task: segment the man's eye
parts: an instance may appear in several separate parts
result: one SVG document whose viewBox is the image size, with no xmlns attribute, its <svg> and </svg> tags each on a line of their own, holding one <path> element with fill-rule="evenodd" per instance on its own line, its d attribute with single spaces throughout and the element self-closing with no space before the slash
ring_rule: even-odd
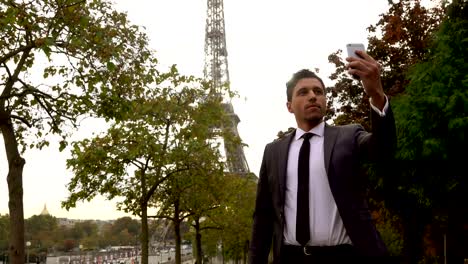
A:
<svg viewBox="0 0 468 264">
<path fill-rule="evenodd" d="M 299 96 L 300 95 L 303 95 L 307 93 L 307 91 L 305 90 L 302 90 L 298 91 Z"/>
</svg>

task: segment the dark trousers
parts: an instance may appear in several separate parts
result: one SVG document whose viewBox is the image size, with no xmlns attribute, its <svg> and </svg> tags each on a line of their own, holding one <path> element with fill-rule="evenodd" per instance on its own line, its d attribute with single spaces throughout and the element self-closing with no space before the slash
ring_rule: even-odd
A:
<svg viewBox="0 0 468 264">
<path fill-rule="evenodd" d="M 346 264 L 350 263 L 369 264 L 393 264 L 400 263 L 399 259 L 386 256 L 373 257 L 360 255 L 356 249 L 356 248 L 351 245 L 325 246 L 323 247 L 316 246 L 308 247 L 304 247 L 288 245 L 283 245 L 281 251 L 280 264 L 340 264 L 344 263 Z"/>
<path fill-rule="evenodd" d="M 281 250 L 280 264 L 320 264 L 324 263 L 328 264 L 349 263 L 359 263 L 352 260 L 357 260 L 359 257 L 355 248 L 351 245 L 325 246 L 321 247 L 317 246 L 308 247 L 304 247 L 288 245 L 284 245 Z"/>
</svg>

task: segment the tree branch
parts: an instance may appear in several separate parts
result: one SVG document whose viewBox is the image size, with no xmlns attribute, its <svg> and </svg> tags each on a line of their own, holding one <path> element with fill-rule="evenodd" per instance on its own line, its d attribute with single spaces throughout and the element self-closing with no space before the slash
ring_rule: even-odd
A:
<svg viewBox="0 0 468 264">
<path fill-rule="evenodd" d="M 183 168 L 172 171 L 167 174 L 166 175 L 166 176 L 161 179 L 154 184 L 153 185 L 148 192 L 145 197 L 146 201 L 150 201 L 149 200 L 159 185 L 167 179 L 173 174 L 183 171 L 189 170 L 189 167 L 185 167 L 187 168 Z"/>
<path fill-rule="evenodd" d="M 6 63 L 2 63 L 3 67 L 5 67 L 5 69 L 10 79 L 12 76 L 11 71 L 10 70 Z M 4 84 L 6 85 L 8 82 L 8 81 Z"/>
<path fill-rule="evenodd" d="M 201 230 L 199 231 L 212 229 L 217 230 L 222 230 L 223 228 L 216 226 L 208 226 L 206 227 L 202 227 L 198 229 Z"/>
<path fill-rule="evenodd" d="M 55 99 L 52 96 L 46 93 L 41 91 L 35 87 L 32 86 L 26 83 L 21 79 L 18 78 L 18 81 L 25 87 L 26 87 L 25 91 L 31 91 L 39 94 L 50 99 Z M 59 98 L 58 96 L 57 98 Z"/>
<path fill-rule="evenodd" d="M 17 97 L 21 97 L 28 93 L 28 91 L 26 90 L 22 91 L 24 92 L 18 93 L 13 93 L 7 96 L 5 95 L 6 96 L 2 96 L 4 95 L 0 96 L 0 100 L 5 99 L 9 99 L 16 96 Z"/>
<path fill-rule="evenodd" d="M 20 72 L 25 63 L 28 56 L 32 48 L 25 50 L 22 55 L 12 76 L 10 72 L 9 73 L 9 77 L 4 89 L 2 93 L 3 97 L 10 94 L 14 84 L 18 78 Z M 4 101 L 0 101 L 0 108 L 4 108 Z"/>
<path fill-rule="evenodd" d="M 12 93 L 8 95 L 0 96 L 0 99 L 8 99 L 16 96 L 17 97 L 21 97 L 27 94 L 38 94 L 42 97 L 48 98 L 52 100 L 56 100 L 64 95 L 71 95 L 67 93 L 62 93 L 55 98 L 48 94 L 26 83 L 21 79 L 18 78 L 17 81 L 18 81 L 26 88 L 20 93 Z"/>
<path fill-rule="evenodd" d="M 181 218 L 179 219 L 181 220 L 185 219 L 193 215 L 195 215 L 195 213 L 189 213 L 185 215 Z"/>
<path fill-rule="evenodd" d="M 29 43 L 31 44 L 18 48 L 18 49 L 11 52 L 5 55 L 4 57 L 0 58 L 0 64 L 4 64 L 7 60 L 22 52 L 28 52 L 35 47 L 35 44 L 33 43 Z"/>
<path fill-rule="evenodd" d="M 143 165 L 144 166 L 143 162 L 136 160 L 129 160 L 129 162 L 135 166 L 140 169 L 142 169 Z"/>
<path fill-rule="evenodd" d="M 41 106 L 47 113 L 51 119 L 52 121 L 53 126 L 53 130 L 59 130 L 58 125 L 55 120 L 49 108 L 45 106 L 43 102 L 41 101 L 40 97 L 34 94 L 33 95 Z"/>
<path fill-rule="evenodd" d="M 64 8 L 68 8 L 73 6 L 78 5 L 82 3 L 84 3 L 87 1 L 83 0 L 81 1 L 80 1 L 73 3 L 69 4 L 69 5 L 60 6 L 58 7 L 62 9 Z"/>
<path fill-rule="evenodd" d="M 33 126 L 24 118 L 13 114 L 10 114 L 10 116 L 11 118 L 20 120 L 22 122 L 30 128 Z"/>
<path fill-rule="evenodd" d="M 167 219 L 175 222 L 176 219 L 172 217 L 164 215 L 154 215 L 152 216 L 147 216 L 148 218 L 163 219 Z"/>
</svg>

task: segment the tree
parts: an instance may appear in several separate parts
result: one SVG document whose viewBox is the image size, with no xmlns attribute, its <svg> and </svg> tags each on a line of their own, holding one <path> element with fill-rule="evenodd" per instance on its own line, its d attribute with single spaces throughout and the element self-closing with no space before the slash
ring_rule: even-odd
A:
<svg viewBox="0 0 468 264">
<path fill-rule="evenodd" d="M 192 169 L 180 172 L 175 175 L 164 183 L 159 189 L 154 201 L 155 205 L 159 208 L 158 213 L 154 217 L 160 219 L 168 219 L 173 223 L 176 246 L 176 263 L 181 263 L 181 246 L 182 234 L 180 228 L 183 221 L 192 220 L 196 231 L 196 247 L 197 251 L 196 258 L 201 264 L 201 246 L 200 219 L 208 214 L 209 211 L 217 209 L 224 202 L 219 199 L 220 193 L 224 191 L 218 187 L 224 185 L 224 164 L 219 152 L 218 146 L 215 148 L 206 141 L 202 144 L 197 140 L 186 146 L 184 159 L 188 160 L 197 165 Z"/>
<path fill-rule="evenodd" d="M 68 135 L 72 132 L 68 128 L 77 126 L 78 117 L 84 114 L 93 112 L 100 116 L 108 118 L 118 118 L 121 109 L 125 107 L 127 99 L 138 93 L 140 87 L 152 77 L 154 59 L 149 59 L 151 54 L 147 47 L 147 37 L 135 26 L 130 25 L 125 14 L 116 12 L 111 8 L 111 4 L 103 0 L 90 1 L 58 0 L 20 1 L 0 1 L 0 130 L 3 137 L 9 169 L 7 177 L 9 193 L 10 241 L 9 251 L 11 263 L 22 263 L 24 259 L 24 228 L 22 176 L 23 168 L 25 162 L 21 155 L 27 148 L 41 148 L 49 144 L 47 135 L 51 134 L 60 135 L 60 150 L 66 147 Z"/>
<path fill-rule="evenodd" d="M 220 100 L 216 97 L 210 96 L 206 85 L 192 77 L 181 76 L 174 65 L 167 73 L 158 72 L 158 76 L 153 76 L 155 83 L 144 87 L 146 91 L 132 101 L 127 112 L 121 121 L 113 123 L 105 134 L 74 143 L 72 151 L 72 158 L 67 161 L 67 166 L 73 170 L 74 176 L 68 186 L 71 195 L 62 204 L 67 208 L 75 206 L 77 201 L 92 199 L 95 195 L 100 194 L 110 199 L 117 197 L 124 197 L 123 202 L 119 203 L 119 209 L 138 215 L 141 219 L 142 230 L 141 234 L 142 256 L 143 263 L 147 263 L 148 249 L 148 208 L 152 208 L 152 198 L 156 190 L 167 180 L 180 172 L 196 169 L 199 164 L 197 160 L 186 159 L 187 151 L 197 151 L 197 149 L 186 145 L 202 148 L 211 147 L 207 140 L 221 135 L 224 131 L 212 129 L 217 123 L 221 124 L 225 119 Z"/>
<path fill-rule="evenodd" d="M 466 245 L 468 236 L 462 227 L 468 222 L 466 206 L 459 205 L 459 201 L 464 201 L 468 198 L 467 193 L 468 189 L 464 161 L 459 150 L 468 148 L 468 120 L 466 113 L 468 106 L 468 65 L 465 60 L 468 56 L 468 48 L 467 44 L 468 36 L 468 2 L 456 0 L 447 6 L 446 16 L 435 35 L 434 41 L 430 44 L 426 59 L 414 65 L 408 73 L 410 81 L 405 89 L 405 93 L 398 98 L 395 103 L 395 113 L 399 130 L 399 149 L 397 156 L 400 165 L 395 172 L 401 176 L 397 186 L 412 201 L 417 209 L 427 211 L 432 221 L 433 226 L 445 226 L 446 230 L 439 231 L 448 233 L 449 260 L 456 262 L 462 262 L 465 253 L 462 245 Z M 415 225 L 420 228 L 421 222 Z"/>
<path fill-rule="evenodd" d="M 202 222 L 211 216 L 215 211 L 219 211 L 226 203 L 226 199 L 222 199 L 227 186 L 226 181 L 227 178 L 221 167 L 219 171 L 210 173 L 207 171 L 202 172 L 202 175 L 195 175 L 197 182 L 190 188 L 190 192 L 185 193 L 184 203 L 190 215 L 189 220 L 195 231 L 194 238 L 195 243 L 194 248 L 196 250 L 195 255 L 197 263 L 202 263 L 204 254 L 202 248 L 202 231 L 209 229 L 221 229 L 221 227 L 214 225 L 207 225 Z M 223 185 L 223 189 L 219 187 Z"/>
<path fill-rule="evenodd" d="M 407 71 L 411 66 L 425 58 L 428 46 L 433 37 L 433 33 L 437 29 L 444 11 L 439 7 L 427 8 L 420 4 L 420 0 L 404 0 L 393 3 L 392 0 L 387 13 L 381 14 L 381 19 L 374 25 L 368 27 L 369 34 L 367 52 L 380 63 L 382 71 L 382 83 L 386 94 L 391 97 L 403 92 L 405 86 L 408 82 Z M 361 84 L 346 73 L 345 63 L 342 59 L 341 49 L 329 55 L 329 62 L 335 65 L 336 69 L 334 73 L 330 75 L 330 79 L 335 82 L 333 87 L 327 87 L 328 93 L 332 96 L 328 97 L 328 118 L 334 118 L 333 122 L 338 125 L 352 123 L 360 123 L 366 128 L 370 128 L 368 113 L 369 109 L 368 96 L 364 94 Z"/>
<path fill-rule="evenodd" d="M 26 229 L 31 236 L 33 236 L 41 231 L 51 231 L 58 227 L 57 226 L 58 223 L 56 218 L 52 216 L 48 215 L 33 215 L 33 216 L 26 220 Z"/>
<path fill-rule="evenodd" d="M 172 223 L 174 233 L 175 241 L 175 264 L 181 264 L 181 223 L 190 215 L 184 208 L 182 203 L 181 198 L 180 192 L 184 192 L 185 186 L 178 177 L 180 175 L 175 175 L 162 184 L 159 189 L 164 189 L 163 191 L 159 190 L 156 194 L 154 198 L 156 207 L 159 209 L 157 215 L 152 217 L 159 218 L 169 219 Z M 159 200 L 163 200 L 165 203 L 159 203 Z M 157 206 L 158 204 L 162 204 L 162 208 Z"/>
<path fill-rule="evenodd" d="M 251 232 L 252 222 L 256 193 L 256 181 L 257 177 L 252 174 L 248 174 L 243 177 L 233 174 L 226 174 L 223 179 L 224 185 L 221 198 L 220 208 L 212 211 L 208 214 L 206 220 L 201 223 L 201 230 L 204 230 L 205 242 L 204 247 L 208 255 L 217 255 L 220 245 L 223 258 L 231 259 L 237 261 L 242 259 L 245 264 L 246 260 Z"/>
<path fill-rule="evenodd" d="M 54 244 L 55 237 L 54 237 L 57 226 L 57 220 L 55 217 L 48 215 L 34 215 L 25 221 L 25 225 L 26 233 L 25 231 L 27 240 L 34 244 L 37 249 L 42 250 L 46 250 Z"/>
<path fill-rule="evenodd" d="M 78 246 L 77 241 L 69 239 L 67 239 L 63 241 L 63 245 L 64 251 L 69 252 L 71 251 Z"/>
<path fill-rule="evenodd" d="M 140 224 L 137 220 L 130 218 L 132 217 L 123 217 L 116 219 L 112 225 L 111 229 L 111 233 L 112 232 L 118 233 L 126 229 L 129 233 L 135 237 L 139 237 L 141 230 Z"/>
<path fill-rule="evenodd" d="M 382 81 L 385 92 L 390 98 L 405 93 L 405 89 L 410 81 L 408 70 L 417 63 L 428 59 L 429 48 L 441 21 L 444 16 L 443 8 L 439 5 L 428 9 L 418 0 L 404 0 L 396 2 L 391 1 L 387 13 L 381 15 L 381 19 L 376 24 L 369 27 L 368 47 L 367 52 L 380 63 L 382 71 Z M 369 180 L 369 193 L 376 212 L 382 213 L 380 217 L 391 216 L 385 213 L 387 209 L 400 217 L 390 217 L 386 219 L 379 219 L 378 226 L 387 230 L 382 230 L 390 240 L 395 236 L 387 229 L 392 227 L 400 232 L 398 221 L 403 222 L 404 242 L 403 251 L 405 255 L 416 255 L 421 242 L 423 222 L 427 222 L 429 218 L 426 211 L 417 210 L 413 196 L 400 188 L 404 174 L 390 173 L 389 163 L 384 166 L 370 166 L 363 172 Z M 369 98 L 365 95 L 359 82 L 353 79 L 346 73 L 345 64 L 341 59 L 341 50 L 329 55 L 329 61 L 336 66 L 336 71 L 329 77 L 336 82 L 334 86 L 327 88 L 330 95 L 328 105 L 330 110 L 328 114 L 335 124 L 361 123 L 366 129 L 370 129 L 369 108 Z M 400 245 L 394 241 L 386 241 L 387 244 Z M 387 208 L 378 208 L 383 205 Z"/>
<path fill-rule="evenodd" d="M 107 225 L 104 229 L 101 236 L 104 242 L 108 243 L 102 247 L 112 245 L 117 246 L 132 245 L 136 245 L 140 237 L 141 233 L 141 225 L 139 221 L 130 217 L 122 217 L 117 219 L 111 224 Z"/>
<path fill-rule="evenodd" d="M 84 221 L 76 222 L 70 231 L 71 238 L 77 241 L 79 241 L 83 239 L 84 238 L 92 236 L 97 234 L 98 232 L 98 227 L 96 223 L 92 220 L 88 220 Z"/>
<path fill-rule="evenodd" d="M 8 247 L 9 227 L 8 219 L 9 219 L 8 215 L 0 215 L 0 253 L 3 258 L 3 252 L 6 252 Z"/>
</svg>

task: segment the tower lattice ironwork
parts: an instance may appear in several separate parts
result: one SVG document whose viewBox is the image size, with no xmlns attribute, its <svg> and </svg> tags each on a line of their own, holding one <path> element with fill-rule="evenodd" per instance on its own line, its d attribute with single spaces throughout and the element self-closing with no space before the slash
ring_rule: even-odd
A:
<svg viewBox="0 0 468 264">
<path fill-rule="evenodd" d="M 217 96 L 223 96 L 217 92 L 225 85 L 229 85 L 228 54 L 226 44 L 225 26 L 224 17 L 223 0 L 207 0 L 207 15 L 205 33 L 205 55 L 204 78 L 211 82 L 212 88 Z M 245 174 L 249 172 L 248 164 L 241 144 L 230 145 L 224 141 L 225 153 L 229 172 L 237 174 Z M 223 104 L 225 110 L 230 120 L 228 127 L 223 127 L 219 129 L 230 129 L 235 136 L 239 136 L 237 127 L 240 120 L 234 110 L 230 100 L 225 100 Z"/>
</svg>

